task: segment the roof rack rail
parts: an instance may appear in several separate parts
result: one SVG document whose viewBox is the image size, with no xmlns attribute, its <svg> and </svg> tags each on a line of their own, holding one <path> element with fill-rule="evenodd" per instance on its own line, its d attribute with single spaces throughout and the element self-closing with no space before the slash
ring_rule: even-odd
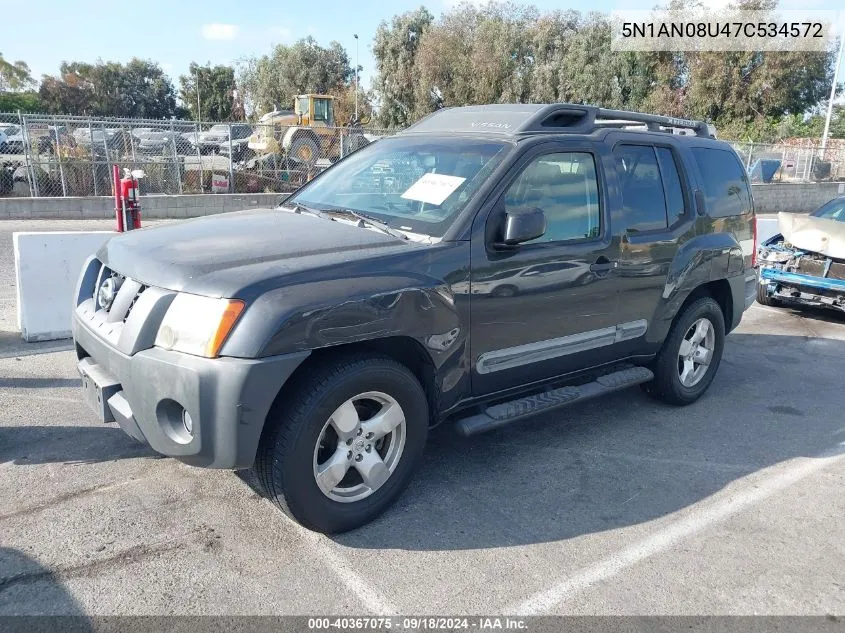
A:
<svg viewBox="0 0 845 633">
<path fill-rule="evenodd" d="M 604 122 L 634 123 L 645 124 L 650 131 L 664 131 L 660 128 L 681 128 L 693 130 L 696 136 L 709 138 L 713 135 L 709 125 L 705 122 L 674 117 L 600 108 L 596 108 L 595 113 L 594 125 Z"/>
<path fill-rule="evenodd" d="M 674 134 L 678 130 L 689 130 L 698 137 L 715 138 L 715 128 L 704 121 L 602 108 L 595 106 L 576 104 L 558 103 L 554 104 L 498 104 L 444 108 L 429 115 L 406 129 L 402 134 L 471 132 L 475 134 L 485 134 L 509 136 L 543 133 L 564 133 L 587 134 L 601 128 L 613 127 L 644 126 L 648 131 Z"/>
</svg>

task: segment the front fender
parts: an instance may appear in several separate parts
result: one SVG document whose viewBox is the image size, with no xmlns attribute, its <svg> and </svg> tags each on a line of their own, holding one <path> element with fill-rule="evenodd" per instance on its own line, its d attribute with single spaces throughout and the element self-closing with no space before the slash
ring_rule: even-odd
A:
<svg viewBox="0 0 845 633">
<path fill-rule="evenodd" d="M 285 354 L 315 350 L 348 344 L 404 337 L 414 339 L 425 352 L 434 370 L 435 381 L 443 402 L 451 404 L 466 387 L 468 376 L 466 359 L 469 331 L 462 316 L 461 297 L 452 291 L 451 284 L 424 276 L 402 272 L 341 279 L 325 279 L 272 290 L 259 297 L 246 312 L 222 350 L 223 355 L 249 357 L 277 356 L 282 349 Z"/>
</svg>

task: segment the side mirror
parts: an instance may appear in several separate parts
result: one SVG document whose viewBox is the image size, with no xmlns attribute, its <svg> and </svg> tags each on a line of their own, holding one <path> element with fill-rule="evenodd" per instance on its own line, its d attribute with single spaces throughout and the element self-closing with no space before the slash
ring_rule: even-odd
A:
<svg viewBox="0 0 845 633">
<path fill-rule="evenodd" d="M 512 248 L 522 243 L 541 237 L 546 231 L 546 218 L 541 208 L 522 208 L 520 209 L 511 209 L 505 211 L 501 235 L 501 241 L 493 244 L 494 248 L 507 249 Z"/>
</svg>

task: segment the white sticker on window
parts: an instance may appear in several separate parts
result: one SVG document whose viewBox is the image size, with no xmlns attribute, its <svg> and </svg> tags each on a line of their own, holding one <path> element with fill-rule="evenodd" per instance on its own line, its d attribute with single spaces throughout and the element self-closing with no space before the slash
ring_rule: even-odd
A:
<svg viewBox="0 0 845 633">
<path fill-rule="evenodd" d="M 467 178 L 441 174 L 431 173 L 426 173 L 408 189 L 400 197 L 411 200 L 424 202 L 429 204 L 438 205 L 442 204 Z"/>
</svg>

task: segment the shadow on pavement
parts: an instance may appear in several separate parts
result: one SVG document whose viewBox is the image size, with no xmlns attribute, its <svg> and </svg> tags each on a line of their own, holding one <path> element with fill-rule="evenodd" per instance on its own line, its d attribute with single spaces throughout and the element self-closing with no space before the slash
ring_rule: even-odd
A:
<svg viewBox="0 0 845 633">
<path fill-rule="evenodd" d="M 826 308 L 807 306 L 798 306 L 794 304 L 785 303 L 783 305 L 771 308 L 777 310 L 782 310 L 795 316 L 806 318 L 811 320 L 845 324 L 845 312 L 839 310 Z"/>
<path fill-rule="evenodd" d="M 0 464 L 10 462 L 19 465 L 27 465 L 49 463 L 93 463 L 140 457 L 155 458 L 161 457 L 147 446 L 139 443 L 127 435 L 115 425 L 98 427 L 54 426 L 0 426 Z"/>
<path fill-rule="evenodd" d="M 45 631 L 69 630 L 82 632 L 93 630 L 86 618 L 82 607 L 64 587 L 61 581 L 49 570 L 21 551 L 0 546 L 0 628 L 8 632 L 27 631 Z M 31 617 L 10 618 L 5 616 L 17 616 L 24 615 L 29 616 L 77 616 L 57 618 Z"/>
<path fill-rule="evenodd" d="M 448 426 L 431 432 L 423 467 L 398 503 L 373 524 L 333 538 L 347 547 L 422 550 L 478 549 L 563 540 L 657 520 L 701 501 L 736 480 L 794 457 L 814 457 L 844 441 L 841 368 L 845 354 L 845 341 L 792 336 L 733 334 L 727 340 L 723 361 L 708 393 L 698 402 L 682 409 L 653 401 L 637 389 L 548 414 L 505 429 L 471 438 L 461 438 Z"/>
<path fill-rule="evenodd" d="M 48 351 L 69 350 L 73 349 L 73 343 L 71 339 L 63 339 L 28 343 L 22 339 L 20 332 L 16 330 L 12 331 L 0 329 L 0 359 L 7 358 L 11 358 L 41 353 Z"/>
<path fill-rule="evenodd" d="M 54 388 L 77 387 L 81 386 L 81 378 L 46 378 L 20 377 L 18 378 L 0 378 L 0 388 L 19 388 L 23 389 L 42 388 Z"/>
</svg>

